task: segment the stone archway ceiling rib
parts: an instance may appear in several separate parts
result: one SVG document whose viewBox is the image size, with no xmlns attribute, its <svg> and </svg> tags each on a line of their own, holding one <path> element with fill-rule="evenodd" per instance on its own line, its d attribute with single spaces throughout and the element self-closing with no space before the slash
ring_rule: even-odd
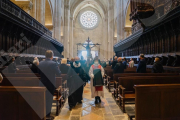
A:
<svg viewBox="0 0 180 120">
<path fill-rule="evenodd" d="M 106 11 L 107 7 L 107 3 L 109 2 L 104 2 L 108 0 L 95 0 L 97 1 L 93 0 L 71 0 L 70 2 L 70 6 L 71 16 L 73 16 L 73 18 L 77 18 L 76 17 L 81 10 L 86 7 L 90 7 L 88 6 L 95 8 L 100 14 L 102 18 L 104 18 Z"/>
</svg>

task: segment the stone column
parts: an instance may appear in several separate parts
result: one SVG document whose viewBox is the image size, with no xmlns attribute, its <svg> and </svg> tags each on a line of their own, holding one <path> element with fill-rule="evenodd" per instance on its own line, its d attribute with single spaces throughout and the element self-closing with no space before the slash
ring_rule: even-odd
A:
<svg viewBox="0 0 180 120">
<path fill-rule="evenodd" d="M 36 16 L 37 21 L 41 23 L 41 24 L 45 26 L 45 4 L 46 0 L 36 0 L 36 9 L 37 10 L 36 13 L 37 11 Z"/>
<path fill-rule="evenodd" d="M 53 36 L 57 41 L 61 42 L 61 0 L 55 0 L 54 5 L 55 6 L 54 10 L 53 19 L 54 17 L 53 22 Z"/>
<path fill-rule="evenodd" d="M 107 50 L 108 46 L 108 21 L 107 17 L 108 17 L 107 15 L 105 19 L 104 17 L 103 22 L 103 27 L 104 25 L 103 32 L 103 39 L 101 47 L 100 45 L 101 49 L 102 51 L 103 49 L 103 56 L 102 54 L 100 59 L 103 60 L 104 60 L 104 58 L 108 59 L 108 48 Z"/>
<path fill-rule="evenodd" d="M 70 36 L 69 34 L 70 30 L 70 13 L 69 4 L 69 0 L 65 0 L 67 1 L 64 1 L 64 5 L 65 3 L 64 8 L 64 46 L 65 50 L 64 48 L 64 54 L 65 58 L 69 58 L 70 56 L 70 46 L 69 48 L 70 42 L 70 38 L 69 40 Z"/>
<path fill-rule="evenodd" d="M 69 58 L 70 58 L 74 57 L 73 50 L 74 52 L 73 46 L 74 48 L 73 35 L 73 27 L 74 23 L 73 25 L 74 21 L 73 17 L 70 17 L 70 33 L 69 31 L 70 35 L 69 33 L 70 39 L 69 45 L 70 49 L 70 52 L 69 50 L 70 55 Z"/>
<path fill-rule="evenodd" d="M 32 4 L 33 4 L 31 12 L 31 16 L 36 19 L 36 0 L 32 0 Z"/>
<path fill-rule="evenodd" d="M 113 47 L 114 45 L 114 18 L 113 20 L 114 16 L 114 5 L 113 1 L 109 1 L 108 8 L 108 59 L 113 57 L 114 53 Z"/>
<path fill-rule="evenodd" d="M 124 21 L 123 23 L 124 19 L 123 12 L 124 8 L 123 4 L 123 0 L 116 0 L 116 4 L 117 16 L 117 41 L 122 40 L 123 40 L 124 36 L 124 32 L 123 30 L 124 24 L 123 26 Z"/>
</svg>

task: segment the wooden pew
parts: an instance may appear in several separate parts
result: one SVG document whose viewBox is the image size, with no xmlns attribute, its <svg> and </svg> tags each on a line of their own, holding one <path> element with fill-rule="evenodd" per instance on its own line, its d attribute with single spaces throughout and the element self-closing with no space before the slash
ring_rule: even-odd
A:
<svg viewBox="0 0 180 120">
<path fill-rule="evenodd" d="M 135 116 L 136 120 L 180 120 L 180 113 L 179 115 L 180 109 L 180 103 L 179 105 L 180 97 L 180 84 L 162 84 L 160 85 L 136 85 L 134 86 L 135 90 L 135 98 L 136 96 L 135 103 Z"/>
<path fill-rule="evenodd" d="M 67 79 L 67 74 L 61 74 L 60 78 L 61 76 L 63 80 L 62 83 L 62 92 L 64 99 L 64 103 L 68 97 L 68 92 Z"/>
<path fill-rule="evenodd" d="M 114 77 L 113 74 L 113 70 L 111 69 L 112 70 L 106 69 L 107 75 L 108 75 L 108 79 L 106 80 L 108 80 L 107 85 L 108 83 L 107 87 L 109 91 L 110 92 L 111 92 L 111 88 L 114 87 L 114 82 L 115 82 L 113 78 Z M 136 73 L 136 68 L 135 67 L 133 68 L 128 68 L 124 70 L 124 73 Z M 149 69 L 147 69 L 147 73 L 151 73 L 151 70 Z"/>
<path fill-rule="evenodd" d="M 117 100 L 119 99 L 117 99 L 118 97 L 118 85 L 119 87 L 118 79 L 119 77 L 123 77 L 138 76 L 176 76 L 180 74 L 178 73 L 120 73 L 118 74 L 113 74 L 114 82 L 115 80 L 114 85 L 114 91 L 112 93 L 113 97 Z"/>
<path fill-rule="evenodd" d="M 0 86 L 39 86 L 40 78 L 41 77 L 4 77 L 2 83 L 0 83 Z M 59 86 L 62 86 L 62 78 L 60 77 L 56 77 L 56 88 L 59 88 Z"/>
<path fill-rule="evenodd" d="M 15 86 L 15 87 L 19 86 L 30 87 L 28 86 L 35 87 L 39 87 L 40 77 L 4 77 L 4 78 L 2 82 L 1 84 L 0 82 L 0 86 Z M 56 107 L 57 107 L 56 111 L 56 115 L 58 115 L 60 110 L 62 107 L 64 103 L 64 99 L 62 93 L 61 95 L 62 91 L 62 77 L 56 77 L 56 88 L 57 88 L 54 94 L 53 102 L 56 103 Z"/>
<path fill-rule="evenodd" d="M 2 73 L 3 77 L 40 77 L 40 75 L 39 74 L 29 73 Z"/>
<path fill-rule="evenodd" d="M 9 78 L 14 77 L 39 77 L 40 79 L 40 75 L 39 74 L 29 73 L 6 73 L 2 74 L 4 77 L 8 78 L 11 77 Z M 65 101 L 68 95 L 67 84 L 67 75 L 65 74 L 61 74 L 60 78 L 61 76 L 63 81 L 60 83 L 55 83 L 58 85 L 62 86 L 62 91 L 61 91 Z M 57 87 L 58 89 L 58 86 Z"/>
<path fill-rule="evenodd" d="M 124 113 L 125 111 L 125 102 L 128 100 L 134 100 L 135 98 L 135 91 L 133 87 L 135 86 L 133 85 L 149 84 L 179 84 L 180 82 L 180 76 L 142 76 L 144 77 L 140 76 L 132 76 L 130 77 L 119 77 L 119 105 L 122 109 Z"/>
<path fill-rule="evenodd" d="M 46 120 L 46 111 L 45 94 L 46 88 L 44 87 L 16 87 L 16 88 L 8 86 L 0 86 L 0 101 L 1 99 L 0 108 L 0 120 Z"/>
<path fill-rule="evenodd" d="M 15 72 L 19 73 L 32 73 L 31 69 L 30 68 L 25 70 L 19 70 Z"/>
</svg>

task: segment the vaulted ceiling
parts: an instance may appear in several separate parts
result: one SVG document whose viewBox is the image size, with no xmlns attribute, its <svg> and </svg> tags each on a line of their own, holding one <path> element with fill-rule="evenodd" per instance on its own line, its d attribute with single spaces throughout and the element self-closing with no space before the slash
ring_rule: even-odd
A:
<svg viewBox="0 0 180 120">
<path fill-rule="evenodd" d="M 91 7 L 97 10 L 100 14 L 102 18 L 104 18 L 106 13 L 107 13 L 108 3 L 109 5 L 109 0 L 70 0 L 70 12 L 73 17 L 73 18 L 77 18 L 76 17 L 81 10 L 87 7 Z"/>
</svg>

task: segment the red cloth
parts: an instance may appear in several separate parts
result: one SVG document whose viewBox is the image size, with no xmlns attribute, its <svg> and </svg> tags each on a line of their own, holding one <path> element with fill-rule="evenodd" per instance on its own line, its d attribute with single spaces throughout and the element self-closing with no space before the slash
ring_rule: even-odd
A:
<svg viewBox="0 0 180 120">
<path fill-rule="evenodd" d="M 103 86 L 96 86 L 95 89 L 95 91 L 103 91 Z"/>
</svg>

